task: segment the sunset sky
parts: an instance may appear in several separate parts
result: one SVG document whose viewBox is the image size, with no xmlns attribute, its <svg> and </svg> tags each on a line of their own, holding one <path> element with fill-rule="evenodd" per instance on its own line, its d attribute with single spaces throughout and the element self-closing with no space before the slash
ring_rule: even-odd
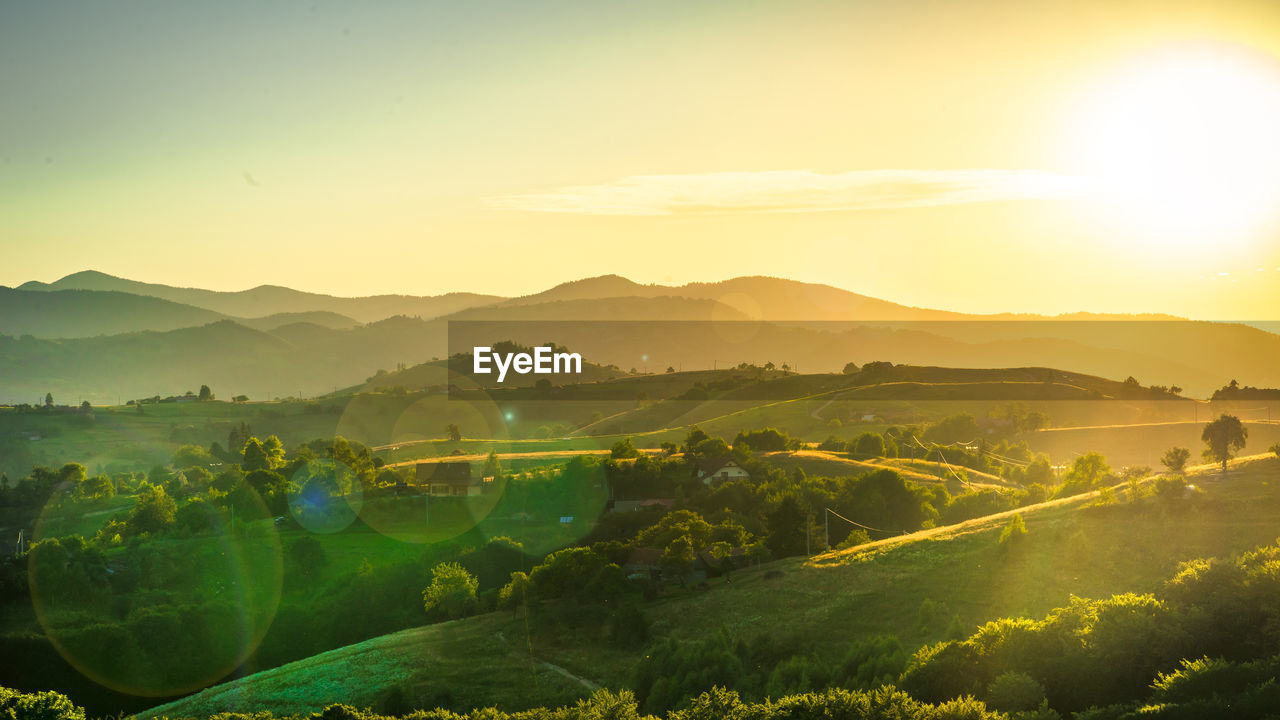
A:
<svg viewBox="0 0 1280 720">
<path fill-rule="evenodd" d="M 579 277 L 617 272 L 639 282 L 683 283 L 761 274 L 825 283 L 902 303 L 975 312 L 1160 311 L 1210 319 L 1276 319 L 1280 290 L 1280 6 L 1273 2 L 700 2 L 153 2 L 0 3 L 0 285 L 94 269 L 139 280 L 232 290 L 268 283 L 342 295 L 468 291 L 521 295 Z"/>
</svg>

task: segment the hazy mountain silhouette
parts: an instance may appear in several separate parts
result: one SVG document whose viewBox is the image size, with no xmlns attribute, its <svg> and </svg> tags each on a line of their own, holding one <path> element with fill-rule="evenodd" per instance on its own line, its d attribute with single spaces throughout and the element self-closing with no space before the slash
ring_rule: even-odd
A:
<svg viewBox="0 0 1280 720">
<path fill-rule="evenodd" d="M 277 395 L 322 393 L 362 383 L 380 369 L 417 365 L 447 355 L 449 322 L 489 320 L 487 327 L 470 327 L 460 344 L 513 340 L 524 344 L 561 343 L 598 363 L 655 370 L 671 365 L 692 369 L 744 362 L 786 362 L 804 372 L 837 372 L 848 362 L 877 361 L 953 367 L 1053 367 L 1120 380 L 1132 374 L 1145 385 L 1178 385 L 1202 397 L 1234 378 L 1255 386 L 1280 386 L 1280 336 L 1244 324 L 1195 322 L 1161 316 L 1075 315 L 1048 318 L 1031 315 L 976 316 L 903 306 L 826 286 L 760 277 L 681 286 L 641 285 L 613 274 L 562 284 L 538 294 L 510 299 L 461 294 L 435 297 L 338 298 L 267 287 L 234 294 L 133 283 L 97 273 L 80 273 L 44 287 L 44 292 L 6 290 L 0 300 L 21 311 L 1 314 L 5 335 L 89 335 L 141 329 L 170 330 L 78 339 L 46 340 L 0 338 L 0 400 L 26 400 L 51 390 L 57 395 L 106 399 L 181 392 L 209 382 L 219 394 Z M 247 306 L 256 295 L 284 298 L 290 303 L 361 303 L 364 312 L 416 302 L 438 315 L 397 313 L 357 325 L 350 315 L 311 306 L 234 323 L 205 309 L 114 291 L 55 291 L 58 286 L 78 283 L 126 286 L 222 302 L 260 316 L 263 308 Z M 602 329 L 587 320 L 690 321 L 640 329 Z M 750 320 L 725 336 L 705 320 Z"/>
<path fill-rule="evenodd" d="M 436 296 L 383 295 L 351 298 L 304 292 L 280 286 L 265 285 L 242 291 L 226 292 L 133 281 L 94 271 L 83 271 L 66 276 L 52 283 L 28 282 L 19 286 L 19 290 L 42 291 L 72 289 L 117 291 L 160 298 L 236 317 L 260 317 L 272 314 L 323 311 L 340 314 L 362 322 L 372 322 L 396 315 L 406 315 L 427 318 L 448 314 L 469 307 L 486 304 L 501 299 L 493 296 L 465 293 L 452 293 Z"/>
<path fill-rule="evenodd" d="M 498 303 L 495 308 L 569 300 L 611 297 L 656 297 L 671 296 L 715 301 L 734 310 L 744 318 L 767 320 L 818 321 L 841 320 L 947 320 L 979 317 L 944 311 L 911 307 L 861 295 L 830 286 L 762 276 L 743 277 L 712 283 L 694 283 L 681 286 L 642 285 L 617 275 L 606 275 L 561 284 L 543 292 Z"/>
<path fill-rule="evenodd" d="M 37 292 L 0 288 L 0 334 L 15 336 L 28 335 L 49 338 L 86 337 L 147 330 L 163 331 L 206 324 L 226 317 L 219 313 L 157 298 L 113 291 L 68 290 L 57 292 Z"/>
<path fill-rule="evenodd" d="M 263 330 L 271 330 L 290 323 L 307 322 L 333 329 L 351 328 L 361 324 L 349 317 L 325 311 L 274 314 L 263 317 L 237 318 L 220 313 L 155 297 L 117 291 L 81 290 L 26 291 L 0 287 L 0 334 L 16 336 L 27 335 L 45 338 L 78 338 L 146 331 L 164 331 L 203 325 L 223 319 L 232 319 L 248 327 Z"/>
</svg>

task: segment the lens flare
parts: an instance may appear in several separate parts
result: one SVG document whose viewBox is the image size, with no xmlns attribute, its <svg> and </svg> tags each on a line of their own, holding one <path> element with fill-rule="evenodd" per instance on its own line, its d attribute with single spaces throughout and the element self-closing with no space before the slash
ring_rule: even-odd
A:
<svg viewBox="0 0 1280 720">
<path fill-rule="evenodd" d="M 55 539 L 41 534 L 48 521 L 73 513 L 86 518 L 92 511 L 71 498 L 69 488 L 56 491 L 40 516 L 28 562 L 32 604 L 45 635 L 64 660 L 93 681 L 118 692 L 151 697 L 175 696 L 203 688 L 227 676 L 255 653 L 275 616 L 281 597 L 282 559 L 278 535 L 259 498 L 255 521 L 231 521 L 228 511 L 203 502 L 187 503 L 164 535 L 154 535 L 144 542 L 116 541 L 111 537 L 88 543 L 77 534 Z"/>
<path fill-rule="evenodd" d="M 352 469 L 345 464 L 331 459 L 322 458 L 310 461 L 298 468 L 291 479 L 288 503 L 289 512 L 301 527 L 318 534 L 329 534 L 339 532 L 351 526 L 360 513 L 364 503 L 364 485 Z"/>
</svg>

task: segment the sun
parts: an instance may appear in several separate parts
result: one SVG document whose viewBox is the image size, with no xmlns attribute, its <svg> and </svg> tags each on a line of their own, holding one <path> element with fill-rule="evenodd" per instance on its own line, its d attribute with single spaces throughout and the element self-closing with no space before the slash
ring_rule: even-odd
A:
<svg viewBox="0 0 1280 720">
<path fill-rule="evenodd" d="M 1071 124 L 1068 161 L 1095 191 L 1091 196 L 1106 219 L 1128 238 L 1166 246 L 1196 246 L 1234 244 L 1258 238 L 1263 229 L 1275 222 L 1280 204 L 1280 62 L 1273 56 L 1243 47 L 1216 43 L 1177 46 L 1149 53 L 1114 72 L 1083 101 Z"/>
</svg>

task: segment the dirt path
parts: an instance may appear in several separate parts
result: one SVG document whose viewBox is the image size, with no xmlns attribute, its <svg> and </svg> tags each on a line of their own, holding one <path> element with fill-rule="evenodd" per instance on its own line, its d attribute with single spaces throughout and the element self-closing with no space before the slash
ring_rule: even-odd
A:
<svg viewBox="0 0 1280 720">
<path fill-rule="evenodd" d="M 594 449 L 590 450 L 531 451 L 523 452 L 495 453 L 498 460 L 511 459 L 563 458 L 587 455 L 598 456 L 607 456 L 611 454 L 611 449 Z M 480 462 L 485 460 L 489 457 L 488 453 L 476 453 L 472 454 L 437 456 L 409 460 L 386 464 L 384 467 L 397 467 L 413 465 L 421 463 L 453 462 L 457 461 Z M 637 448 L 639 452 L 655 455 L 663 451 L 659 449 L 653 449 Z"/>
<path fill-rule="evenodd" d="M 1099 489 L 1084 493 L 1000 512 L 949 525 L 922 530 L 900 536 L 890 537 L 842 550 L 834 550 L 818 554 L 806 560 L 805 564 L 815 567 L 838 565 L 867 551 L 934 537 L 955 536 L 977 531 L 999 524 L 1016 514 L 1030 515 L 1051 508 L 1080 503 L 1094 499 L 1100 494 Z M 1200 479 L 1212 482 L 1220 466 L 1215 464 L 1203 464 L 1187 467 L 1185 474 L 1187 480 Z M 1276 457 L 1271 452 L 1237 457 L 1228 463 L 1229 468 Z M 1109 488 L 1116 493 L 1125 492 L 1127 483 L 1120 483 Z M 1155 474 L 1142 480 L 1142 484 L 1151 484 L 1164 474 Z"/>
<path fill-rule="evenodd" d="M 536 657 L 531 654 L 529 656 L 532 661 L 540 665 L 561 675 L 566 678 L 579 684 L 585 688 L 592 691 L 600 689 L 600 685 L 590 680 L 576 675 L 564 668 Z M 502 631 L 497 631 L 495 634 L 501 641 L 509 645 Z"/>
</svg>

